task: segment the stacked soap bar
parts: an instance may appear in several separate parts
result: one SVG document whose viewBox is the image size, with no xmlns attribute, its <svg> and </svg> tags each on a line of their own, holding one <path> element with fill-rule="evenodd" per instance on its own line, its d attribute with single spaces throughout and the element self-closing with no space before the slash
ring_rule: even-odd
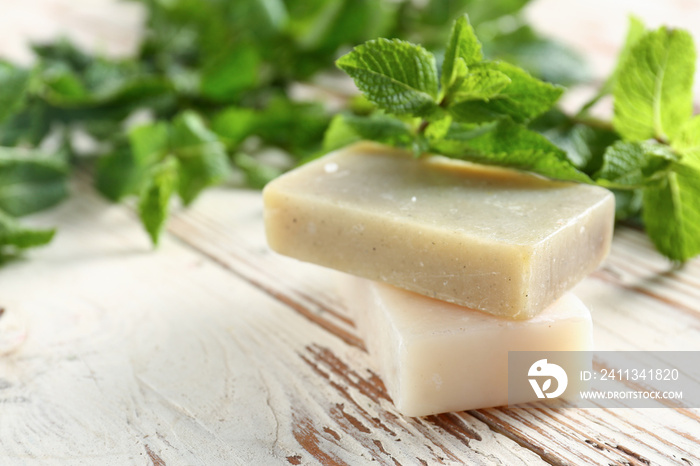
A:
<svg viewBox="0 0 700 466">
<path fill-rule="evenodd" d="M 609 250 L 614 216 L 614 199 L 609 191 L 593 186 L 556 182 L 504 169 L 484 167 L 437 157 L 416 160 L 404 152 L 369 143 L 360 143 L 324 157 L 282 176 L 268 185 L 264 192 L 266 233 L 271 248 L 286 255 L 387 284 L 460 306 L 451 309 L 480 316 L 485 313 L 510 319 L 531 319 L 548 308 L 556 328 L 557 317 L 572 301 L 556 302 L 575 284 L 597 267 Z M 408 335 L 394 334 L 394 351 L 387 345 L 376 347 L 374 358 L 399 357 L 395 350 Z M 399 376 L 397 384 L 386 381 L 389 387 L 403 387 L 406 379 Z M 494 318 L 489 325 L 494 328 L 503 327 L 503 319 Z M 400 390 L 390 388 L 391 395 L 396 399 Z M 561 349 L 553 339 L 550 350 Z M 388 313 L 390 321 L 398 317 Z M 396 313 L 410 313 L 397 308 Z M 395 377 L 385 372 L 385 379 Z M 491 358 L 482 352 L 479 357 Z"/>
<path fill-rule="evenodd" d="M 396 406 L 404 415 L 417 416 L 503 405 L 514 399 L 524 402 L 537 400 L 534 392 L 508 393 L 508 351 L 592 351 L 591 320 L 590 313 L 580 300 L 571 293 L 566 294 L 535 317 L 525 320 L 515 320 L 495 316 L 401 290 L 381 283 L 350 277 L 350 281 L 344 284 L 348 300 L 358 311 L 358 324 L 370 353 L 376 358 L 375 363 Z M 577 393 L 580 384 L 572 377 L 567 389 Z M 581 366 L 576 372 L 591 368 Z"/>
</svg>

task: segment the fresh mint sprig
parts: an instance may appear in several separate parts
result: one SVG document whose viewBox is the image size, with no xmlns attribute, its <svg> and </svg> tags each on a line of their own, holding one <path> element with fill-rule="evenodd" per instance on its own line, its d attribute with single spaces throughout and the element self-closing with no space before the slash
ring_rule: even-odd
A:
<svg viewBox="0 0 700 466">
<path fill-rule="evenodd" d="M 527 122 L 551 108 L 562 94 L 563 89 L 535 78 L 517 66 L 484 58 L 481 45 L 467 17 L 463 16 L 455 21 L 446 46 L 440 77 L 433 55 L 422 47 L 402 41 L 381 39 L 366 42 L 338 60 L 337 65 L 354 79 L 357 86 L 385 114 L 369 117 L 364 124 L 361 117 L 342 116 L 331 126 L 333 134 L 326 139 L 327 147 L 357 138 L 364 138 L 411 148 L 418 155 L 431 152 L 480 163 L 508 166 L 536 172 L 549 177 L 586 182 L 592 181 L 568 160 L 565 153 L 544 137 L 526 127 Z"/>
<path fill-rule="evenodd" d="M 700 254 L 700 131 L 700 117 L 692 117 L 693 100 L 692 89 L 697 56 L 692 38 L 686 31 L 662 28 L 639 35 L 624 56 L 616 72 L 613 86 L 614 108 L 613 126 L 624 140 L 608 148 L 604 155 L 603 168 L 596 178 L 600 184 L 613 186 L 619 189 L 642 190 L 642 217 L 648 234 L 658 250 L 671 259 L 681 262 Z"/>
<path fill-rule="evenodd" d="M 416 156 L 433 153 L 478 163 L 503 166 L 534 172 L 554 179 L 597 184 L 613 189 L 618 199 L 618 215 L 629 216 L 641 209 L 648 234 L 660 252 L 673 260 L 681 262 L 700 254 L 700 117 L 692 118 L 692 89 L 696 55 L 692 39 L 687 32 L 663 28 L 647 32 L 639 20 L 633 18 L 620 62 L 597 96 L 573 118 L 552 110 L 563 89 L 539 80 L 513 64 L 484 59 L 481 46 L 466 16 L 456 20 L 446 45 L 440 76 L 433 55 L 418 45 L 396 40 L 379 39 L 366 42 L 338 60 L 337 66 L 350 75 L 368 100 L 378 106 L 379 112 L 365 117 L 348 114 L 335 117 L 326 136 L 324 147 L 331 149 L 359 139 L 367 139 L 411 149 Z M 600 98 L 611 92 L 615 102 L 612 124 L 589 119 L 586 113 Z"/>
</svg>

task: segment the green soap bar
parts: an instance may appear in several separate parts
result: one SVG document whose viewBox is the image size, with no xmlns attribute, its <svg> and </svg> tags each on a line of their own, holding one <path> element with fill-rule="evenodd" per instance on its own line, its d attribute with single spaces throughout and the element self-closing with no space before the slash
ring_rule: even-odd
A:
<svg viewBox="0 0 700 466">
<path fill-rule="evenodd" d="M 520 319 L 528 318 L 543 310 L 598 266 L 609 251 L 614 221 L 614 196 L 607 190 L 595 186 L 558 182 L 506 169 L 486 167 L 438 157 L 416 159 L 405 152 L 370 143 L 358 143 L 293 170 L 268 184 L 264 190 L 265 224 L 268 243 L 272 249 L 282 254 L 373 280 L 381 281 L 428 296 L 497 315 Z"/>
</svg>

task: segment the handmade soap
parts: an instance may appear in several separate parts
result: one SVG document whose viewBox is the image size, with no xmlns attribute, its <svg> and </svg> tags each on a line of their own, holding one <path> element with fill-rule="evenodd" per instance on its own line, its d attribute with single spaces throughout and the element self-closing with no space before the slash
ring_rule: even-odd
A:
<svg viewBox="0 0 700 466">
<path fill-rule="evenodd" d="M 264 190 L 265 222 L 268 245 L 279 253 L 370 279 L 382 281 L 428 296 L 516 319 L 527 318 L 542 310 L 594 269 L 608 253 L 614 218 L 614 199 L 609 191 L 595 186 L 549 181 L 536 176 L 498 168 L 492 168 L 436 157 L 416 159 L 407 153 L 371 143 L 360 143 L 321 158 L 288 173 L 268 184 Z"/>
<path fill-rule="evenodd" d="M 373 361 L 397 409 L 406 416 L 421 416 L 445 412 L 508 405 L 508 351 L 576 351 L 568 360 L 568 393 L 578 393 L 582 383 L 576 380 L 580 370 L 590 370 L 590 352 L 592 348 L 592 324 L 589 310 L 571 293 L 566 294 L 534 318 L 527 320 L 515 320 L 494 316 L 409 292 L 388 285 L 349 276 L 344 285 L 349 306 L 355 311 L 357 324 Z M 511 402 L 521 403 L 539 400 L 527 381 L 523 380 L 523 390 L 511 394 Z"/>
</svg>

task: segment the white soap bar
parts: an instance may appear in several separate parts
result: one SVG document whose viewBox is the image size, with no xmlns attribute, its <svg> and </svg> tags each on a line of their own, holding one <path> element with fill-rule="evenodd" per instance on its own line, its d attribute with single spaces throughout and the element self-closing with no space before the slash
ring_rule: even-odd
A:
<svg viewBox="0 0 700 466">
<path fill-rule="evenodd" d="M 398 410 L 406 416 L 422 416 L 446 412 L 508 405 L 508 351 L 592 351 L 592 324 L 590 312 L 577 297 L 570 293 L 566 294 L 540 314 L 528 320 L 511 320 L 423 296 L 380 283 L 348 276 L 344 285 L 349 304 L 356 312 L 358 326 L 370 354 Z M 518 395 L 517 403 L 537 401 L 535 394 L 524 379 L 527 389 Z M 590 368 L 584 357 L 573 373 Z M 578 382 L 572 379 L 569 383 L 573 389 Z"/>
</svg>

